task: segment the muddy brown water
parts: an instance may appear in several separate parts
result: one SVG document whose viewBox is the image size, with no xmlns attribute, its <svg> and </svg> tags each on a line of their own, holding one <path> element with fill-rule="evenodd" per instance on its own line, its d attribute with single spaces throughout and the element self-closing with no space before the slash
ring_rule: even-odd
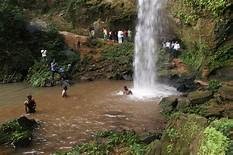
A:
<svg viewBox="0 0 233 155">
<path fill-rule="evenodd" d="M 21 83 L 15 84 L 0 85 L 1 89 L 0 94 L 0 123 L 16 118 L 24 114 L 24 108 L 23 103 L 27 94 L 32 94 L 37 104 L 37 113 L 28 116 L 37 120 L 40 122 L 40 126 L 35 132 L 32 146 L 22 149 L 14 150 L 14 151 L 0 147 L 0 154 L 13 154 L 17 155 L 22 154 L 50 154 L 58 150 L 69 150 L 70 148 L 87 140 L 98 131 L 113 130 L 120 130 L 124 129 L 129 130 L 134 130 L 138 133 L 150 132 L 154 132 L 164 127 L 164 119 L 160 114 L 160 108 L 158 104 L 158 100 L 143 101 L 132 99 L 129 97 L 121 95 L 117 95 L 124 85 L 130 86 L 131 83 L 123 81 L 94 81 L 96 82 L 80 83 L 71 86 L 68 90 L 69 98 L 61 98 L 61 87 L 45 88 L 31 88 L 25 84 Z"/>
</svg>

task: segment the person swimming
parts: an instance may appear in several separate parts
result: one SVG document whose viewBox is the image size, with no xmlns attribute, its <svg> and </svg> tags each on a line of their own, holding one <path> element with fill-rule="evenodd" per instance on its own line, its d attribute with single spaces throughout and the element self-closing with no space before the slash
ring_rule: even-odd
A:
<svg viewBox="0 0 233 155">
<path fill-rule="evenodd" d="M 124 89 L 123 94 L 126 95 L 133 95 L 132 91 L 127 88 L 129 87 L 125 86 L 124 85 Z"/>
<path fill-rule="evenodd" d="M 28 95 L 27 98 L 28 99 L 24 102 L 25 108 L 25 112 L 28 113 L 35 113 L 36 112 L 35 108 L 36 110 L 36 103 L 32 97 L 32 95 Z"/>
</svg>

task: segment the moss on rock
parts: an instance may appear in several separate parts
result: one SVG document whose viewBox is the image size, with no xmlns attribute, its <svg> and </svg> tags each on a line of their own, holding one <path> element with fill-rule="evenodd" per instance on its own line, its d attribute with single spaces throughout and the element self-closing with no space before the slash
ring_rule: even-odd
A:
<svg viewBox="0 0 233 155">
<path fill-rule="evenodd" d="M 161 141 L 162 148 L 161 153 L 163 155 L 173 155 L 188 154 L 192 154 L 195 150 L 202 132 L 205 128 L 207 125 L 207 119 L 204 118 L 197 115 L 196 115 L 195 115 L 175 114 L 177 115 L 172 116 L 170 121 L 169 121 L 165 131 L 164 132 Z"/>
</svg>

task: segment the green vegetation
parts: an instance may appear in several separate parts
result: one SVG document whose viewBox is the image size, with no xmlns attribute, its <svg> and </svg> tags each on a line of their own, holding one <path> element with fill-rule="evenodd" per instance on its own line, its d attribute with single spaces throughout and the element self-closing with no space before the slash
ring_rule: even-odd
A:
<svg viewBox="0 0 233 155">
<path fill-rule="evenodd" d="M 190 145 L 197 145 L 196 143 L 194 144 L 193 142 L 197 142 L 198 138 L 202 132 L 204 130 L 207 123 L 206 119 L 197 115 L 188 115 L 181 113 L 175 113 L 175 114 L 171 116 L 166 128 L 163 134 L 161 141 L 161 147 L 162 147 L 161 151 L 163 155 L 173 155 L 186 154 L 190 154 L 191 150 Z"/>
<path fill-rule="evenodd" d="M 26 128 L 20 125 L 17 120 L 12 120 L 14 121 L 11 121 L 1 125 L 0 128 L 0 144 L 14 144 L 16 146 L 25 146 L 29 144 L 32 138 L 32 129 L 28 128 Z"/>
<path fill-rule="evenodd" d="M 48 60 L 46 61 L 42 60 L 38 61 L 35 61 L 34 65 L 31 67 L 30 68 L 27 75 L 27 79 L 26 79 L 29 84 L 34 87 L 43 87 L 47 85 L 51 86 L 53 84 L 57 81 L 59 81 L 61 77 L 60 74 L 56 73 L 55 72 L 54 79 L 52 79 L 52 72 L 50 71 L 50 67 L 49 60 L 53 60 L 54 59 L 58 63 L 59 67 L 62 67 L 66 73 L 68 70 L 68 64 L 73 64 L 73 66 L 72 70 L 76 70 L 76 64 L 80 63 L 80 55 L 77 54 L 70 51 L 60 51 L 62 52 L 58 52 L 50 53 L 48 56 Z M 69 76 L 73 76 L 71 75 L 66 75 Z"/>
<path fill-rule="evenodd" d="M 40 61 L 42 62 L 35 62 L 35 63 L 29 70 L 27 77 L 27 82 L 34 87 L 43 87 L 48 83 L 52 81 L 52 74 L 48 65 L 44 64 L 44 62 Z"/>
<path fill-rule="evenodd" d="M 208 89 L 212 91 L 216 91 L 221 87 L 221 83 L 217 80 L 210 80 L 208 83 Z"/>
<path fill-rule="evenodd" d="M 192 48 L 191 47 L 189 51 L 183 51 L 181 55 L 182 56 L 180 56 L 184 63 L 188 65 L 193 69 L 196 71 L 200 70 L 202 66 L 205 61 L 205 59 L 207 55 L 208 50 L 206 46 L 204 44 L 200 43 L 195 43 Z"/>
<path fill-rule="evenodd" d="M 71 22 L 73 26 L 74 27 L 75 27 L 77 22 L 81 16 L 79 16 L 83 10 L 81 7 L 83 7 L 85 5 L 86 1 L 87 0 L 70 0 L 67 2 L 67 6 L 66 15 L 69 21 L 71 21 Z"/>
<path fill-rule="evenodd" d="M 115 80 L 116 79 L 121 79 L 122 76 L 126 74 L 128 75 L 132 75 L 133 71 L 132 72 L 133 66 L 133 51 L 134 47 L 133 43 L 127 42 L 126 43 L 114 45 L 115 46 L 110 46 L 108 45 L 104 48 L 103 49 L 101 55 L 102 53 L 102 58 L 107 60 L 107 61 L 111 62 L 112 66 L 112 74 Z"/>
<path fill-rule="evenodd" d="M 225 153 L 228 149 L 230 143 L 228 138 L 214 128 L 212 127 L 207 127 L 204 132 L 203 139 L 202 137 L 201 145 L 199 150 L 198 155 L 225 155 Z"/>
<path fill-rule="evenodd" d="M 218 131 L 222 133 L 226 136 L 229 137 L 231 134 L 232 129 L 233 131 L 233 120 L 231 119 L 223 118 L 223 119 L 212 121 L 214 122 L 211 122 L 210 126 L 214 128 Z"/>
<path fill-rule="evenodd" d="M 227 155 L 231 155 L 233 152 L 233 141 L 232 137 L 233 125 L 233 120 L 231 119 L 224 118 L 222 119 L 213 121 L 210 125 L 210 127 L 212 127 L 216 129 L 218 131 L 222 133 L 222 134 L 230 139 L 230 143 L 227 151 Z"/>
<path fill-rule="evenodd" d="M 47 49 L 48 53 L 48 59 L 51 59 L 50 55 L 56 55 L 52 53 L 59 53 L 59 51 L 63 50 L 64 48 L 63 38 L 59 35 L 57 30 L 52 26 L 48 24 L 46 30 L 41 30 L 37 28 L 33 27 L 29 28 L 26 19 L 23 15 L 22 9 L 20 8 L 14 3 L 16 1 L 3 1 L 0 5 L 0 12 L 2 15 L 0 18 L 0 45 L 1 47 L 0 52 L 1 54 L 0 59 L 1 65 L 0 63 L 1 77 L 6 78 L 13 75 L 21 75 L 21 77 L 25 77 L 29 69 L 33 64 L 35 60 L 39 60 L 41 56 L 40 49 Z M 55 58 L 59 58 L 61 59 L 59 54 L 57 54 Z M 6 79 L 0 79 L 1 81 Z"/>
<path fill-rule="evenodd" d="M 226 8 L 231 5 L 231 4 L 230 0 L 189 0 L 178 0 L 177 2 L 179 5 L 174 13 L 174 15 L 180 19 L 184 24 L 188 24 L 192 25 L 193 24 L 198 20 L 198 18 L 205 16 L 209 16 L 209 15 L 215 18 L 221 17 Z"/>
<path fill-rule="evenodd" d="M 126 42 L 122 44 L 118 44 L 113 46 L 108 46 L 108 45 L 103 49 L 102 54 L 103 58 L 110 60 L 119 62 L 120 63 L 131 63 L 133 59 L 133 51 L 134 47 L 133 43 L 127 42 Z"/>
<path fill-rule="evenodd" d="M 63 155 L 80 154 L 99 155 L 106 155 L 110 154 L 110 153 L 120 149 L 124 149 L 124 153 L 136 155 L 141 155 L 145 154 L 146 150 L 146 145 L 140 141 L 139 137 L 133 132 L 129 131 L 117 132 L 111 131 L 108 131 L 104 132 L 100 132 L 96 134 L 95 140 L 91 141 L 92 142 L 82 144 L 73 149 L 72 151 L 64 153 L 56 153 L 56 155 Z"/>
<path fill-rule="evenodd" d="M 228 44 L 230 45 L 226 45 L 220 48 L 210 57 L 209 64 L 208 63 L 211 72 L 228 64 L 229 63 L 231 63 L 233 59 L 233 48 L 232 44 Z"/>
</svg>

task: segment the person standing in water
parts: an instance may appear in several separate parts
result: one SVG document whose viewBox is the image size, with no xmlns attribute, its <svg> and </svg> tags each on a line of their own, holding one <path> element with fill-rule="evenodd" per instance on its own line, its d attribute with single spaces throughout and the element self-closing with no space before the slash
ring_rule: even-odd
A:
<svg viewBox="0 0 233 155">
<path fill-rule="evenodd" d="M 124 85 L 124 89 L 123 94 L 126 95 L 133 95 L 132 91 L 127 88 L 129 87 L 125 86 Z"/>
<path fill-rule="evenodd" d="M 24 102 L 25 108 L 25 112 L 28 113 L 35 113 L 36 112 L 35 108 L 36 110 L 36 103 L 32 97 L 32 95 L 28 95 L 27 98 L 28 99 Z"/>
<path fill-rule="evenodd" d="M 62 97 L 67 97 L 68 96 L 67 93 L 68 88 L 69 84 L 67 81 L 62 78 L 61 85 L 62 83 Z"/>
<path fill-rule="evenodd" d="M 68 87 L 67 86 L 63 86 L 62 93 L 62 97 L 67 97 L 67 91 Z"/>
</svg>

